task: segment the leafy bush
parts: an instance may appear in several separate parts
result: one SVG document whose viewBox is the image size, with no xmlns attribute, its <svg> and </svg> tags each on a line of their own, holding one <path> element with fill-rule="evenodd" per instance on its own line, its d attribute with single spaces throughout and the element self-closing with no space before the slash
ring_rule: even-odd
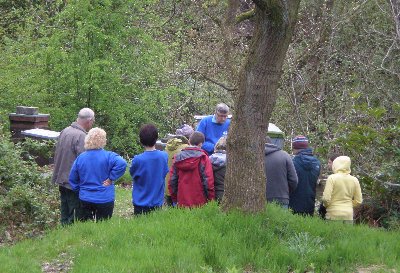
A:
<svg viewBox="0 0 400 273">
<path fill-rule="evenodd" d="M 39 233 L 48 227 L 55 226 L 57 217 L 54 215 L 58 213 L 58 201 L 56 187 L 51 187 L 50 175 L 42 175 L 36 163 L 30 158 L 23 160 L 20 156 L 27 153 L 18 145 L 14 145 L 9 139 L 9 136 L 0 130 L 0 241 L 19 239 Z"/>
<path fill-rule="evenodd" d="M 41 141 L 29 138 L 26 138 L 25 140 L 16 144 L 23 150 L 22 157 L 25 159 L 35 160 L 35 162 L 41 166 L 50 164 L 54 157 L 55 147 L 55 140 L 41 140 Z"/>
<path fill-rule="evenodd" d="M 399 226 L 400 218 L 400 147 L 400 128 L 399 124 L 389 124 L 384 120 L 377 119 L 375 124 L 355 124 L 352 127 L 342 128 L 343 131 L 334 143 L 341 146 L 356 164 L 352 164 L 352 172 L 356 174 L 363 188 L 363 193 L 365 201 L 357 213 L 358 220 L 362 222 L 367 222 L 371 225 L 376 226 L 381 226 L 389 229 L 393 229 Z M 374 112 L 372 107 L 367 113 L 370 120 L 374 120 L 374 116 L 369 113 Z"/>
</svg>

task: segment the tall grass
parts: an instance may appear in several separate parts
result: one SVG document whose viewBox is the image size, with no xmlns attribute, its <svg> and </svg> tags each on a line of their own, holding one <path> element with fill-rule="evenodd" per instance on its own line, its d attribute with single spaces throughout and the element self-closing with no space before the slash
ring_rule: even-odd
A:
<svg viewBox="0 0 400 273">
<path fill-rule="evenodd" d="M 355 272 L 357 268 L 373 266 L 375 272 L 385 272 L 400 269 L 400 233 L 371 229 L 365 226 L 352 226 L 334 222 L 326 222 L 319 219 L 296 216 L 273 205 L 268 205 L 265 212 L 255 215 L 246 215 L 239 212 L 222 213 L 214 202 L 202 208 L 189 210 L 181 209 L 164 209 L 145 216 L 124 218 L 117 216 L 108 221 L 97 223 L 78 223 L 72 226 L 51 231 L 45 238 L 33 240 L 27 240 L 8 248 L 4 247 L 0 250 L 0 272 L 41 272 L 44 263 L 65 263 L 70 259 L 74 263 L 70 265 L 72 272 L 263 272 L 302 272 L 306 271 L 323 272 Z"/>
</svg>

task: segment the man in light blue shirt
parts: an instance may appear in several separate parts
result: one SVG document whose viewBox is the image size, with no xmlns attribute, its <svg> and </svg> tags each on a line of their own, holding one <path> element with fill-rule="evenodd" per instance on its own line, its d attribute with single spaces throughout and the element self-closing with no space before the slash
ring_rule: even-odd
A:
<svg viewBox="0 0 400 273">
<path fill-rule="evenodd" d="M 228 132 L 230 124 L 230 120 L 228 118 L 229 108 L 225 103 L 220 103 L 216 106 L 216 110 L 214 114 L 206 117 L 201 120 L 196 130 L 197 131 L 202 132 L 205 136 L 205 141 L 203 145 L 202 144 L 202 149 L 206 151 L 210 156 L 214 151 L 214 147 L 217 142 L 222 136 L 226 136 Z"/>
</svg>

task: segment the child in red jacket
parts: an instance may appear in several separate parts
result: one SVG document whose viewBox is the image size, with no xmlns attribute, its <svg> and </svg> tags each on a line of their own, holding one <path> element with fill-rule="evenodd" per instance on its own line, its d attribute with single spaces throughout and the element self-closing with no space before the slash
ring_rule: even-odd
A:
<svg viewBox="0 0 400 273">
<path fill-rule="evenodd" d="M 170 170 L 170 179 L 168 185 L 169 190 L 171 194 L 172 201 L 178 204 L 179 207 L 198 207 L 203 205 L 215 198 L 214 181 L 212 166 L 207 154 L 201 147 L 205 139 L 204 134 L 200 132 L 194 132 L 190 137 L 189 142 L 190 146 L 184 149 L 174 157 L 174 161 Z"/>
</svg>

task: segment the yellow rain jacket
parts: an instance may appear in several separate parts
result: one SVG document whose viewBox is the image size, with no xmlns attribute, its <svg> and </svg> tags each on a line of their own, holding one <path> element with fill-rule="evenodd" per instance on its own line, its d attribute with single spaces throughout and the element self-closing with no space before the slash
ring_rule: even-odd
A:
<svg viewBox="0 0 400 273">
<path fill-rule="evenodd" d="M 173 157 L 178 153 L 184 148 L 188 147 L 188 141 L 185 137 L 181 136 L 174 138 L 168 140 L 165 150 L 168 154 L 168 168 L 170 169 L 172 165 L 173 161 Z M 170 175 L 169 171 L 165 178 L 165 192 L 166 196 L 170 196 L 170 194 L 168 188 L 168 183 L 170 176 Z"/>
<path fill-rule="evenodd" d="M 353 220 L 353 207 L 356 207 L 362 203 L 362 195 L 360 185 L 358 179 L 355 177 L 350 175 L 351 171 L 351 161 L 349 157 L 345 156 L 340 156 L 333 161 L 332 169 L 334 174 L 330 175 L 327 180 L 325 188 L 323 193 L 322 200 L 327 210 L 326 218 L 332 220 Z"/>
</svg>

